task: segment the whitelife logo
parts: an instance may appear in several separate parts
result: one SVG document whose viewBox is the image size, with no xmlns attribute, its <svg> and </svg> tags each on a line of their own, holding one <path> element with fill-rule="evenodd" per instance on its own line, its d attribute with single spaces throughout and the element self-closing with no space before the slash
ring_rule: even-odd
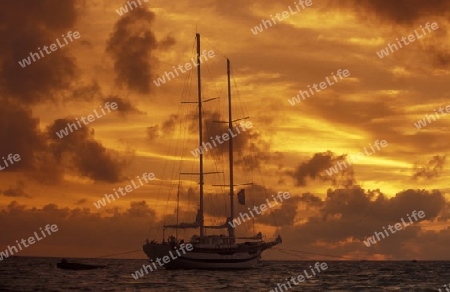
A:
<svg viewBox="0 0 450 292">
<path fill-rule="evenodd" d="M 374 232 L 374 236 L 370 237 L 366 240 L 363 240 L 364 244 L 368 247 L 372 245 L 376 244 L 375 236 L 377 237 L 378 241 L 385 238 L 385 235 L 381 232 Z M 425 215 L 424 211 L 420 211 L 418 212 L 414 210 L 411 215 L 415 220 L 416 222 L 420 219 L 424 219 Z M 389 225 L 388 227 L 389 231 L 393 234 L 397 231 L 403 230 L 402 229 L 401 223 L 397 223 L 393 225 L 395 226 Z M 410 215 L 408 213 L 407 215 L 409 219 L 410 223 L 410 224 L 405 223 L 404 219 L 402 217 L 401 220 L 402 222 L 404 227 L 406 227 L 414 223 L 411 219 Z M 389 234 L 385 227 L 383 226 L 384 232 L 388 238 Z M 393 227 L 394 226 L 396 231 L 394 231 Z M 382 238 L 380 240 L 380 234 Z M 419 218 L 416 217 L 418 216 Z"/>
<path fill-rule="evenodd" d="M 166 70 L 162 77 L 158 77 L 157 80 L 153 81 L 157 87 L 158 87 L 174 78 L 180 76 L 177 70 L 174 65 L 173 67 L 174 69 L 173 73 L 172 71 L 167 72 Z M 185 64 L 186 65 L 179 65 L 177 68 L 182 72 L 180 73 L 185 73 L 193 68 L 192 66 L 193 64 L 195 68 L 199 65 L 194 58 L 191 58 L 192 65 L 190 62 Z M 207 57 L 205 56 L 206 54 L 206 50 L 204 50 L 200 56 L 200 64 L 204 63 L 203 62 L 208 60 L 208 57 L 212 59 L 213 58 L 215 57 L 215 52 L 211 50 L 207 52 Z M 187 70 L 183 70 L 183 68 L 185 69 Z M 166 82 L 166 78 L 167 76 L 167 80 Z"/>
<path fill-rule="evenodd" d="M 169 253 L 170 257 L 167 255 L 162 258 L 163 259 L 157 258 L 156 257 L 156 262 L 158 263 L 161 268 L 165 264 L 167 264 L 172 260 L 170 259 L 174 260 L 181 256 L 179 250 L 183 251 L 183 255 L 185 255 L 187 250 L 188 252 L 193 250 L 193 247 L 191 243 L 186 244 L 182 243 L 184 244 L 180 244 L 179 248 L 175 247 L 175 251 L 178 255 L 178 257 L 173 254 L 171 250 Z M 144 264 L 140 270 L 136 270 L 135 273 L 131 274 L 134 279 L 137 280 L 141 277 L 142 277 L 146 274 L 148 274 L 148 268 L 152 272 L 157 269 L 157 267 L 155 263 L 152 258 L 151 263 L 153 266 Z M 160 263 L 162 259 L 163 263 Z M 145 274 L 144 273 L 145 270 Z"/>
<path fill-rule="evenodd" d="M 6 159 L 3 157 L 2 157 L 5 167 L 2 167 L 1 163 L 0 166 L 0 171 L 4 170 L 5 169 L 9 166 L 14 164 L 14 162 L 17 162 L 21 160 L 21 158 L 19 154 L 14 154 L 14 156 L 11 152 L 7 157 L 7 159 Z M 8 162 L 5 160 L 7 160 L 11 163 L 9 165 Z"/>
<path fill-rule="evenodd" d="M 213 146 L 208 142 L 204 142 L 201 144 L 203 145 L 198 148 L 194 149 L 194 151 L 190 151 L 195 158 L 199 155 L 204 153 L 204 151 L 212 150 Z M 216 135 L 216 138 L 210 137 L 211 141 L 214 145 L 214 147 L 217 147 L 217 145 L 214 140 L 215 140 L 220 144 L 222 144 L 230 139 L 230 136 L 226 133 L 222 134 L 222 136 Z M 245 128 L 243 124 L 244 122 L 240 122 L 240 126 L 241 128 L 245 133 L 246 129 L 249 129 L 253 127 L 253 126 L 251 122 L 249 121 L 245 122 L 245 126 Z M 233 138 L 237 136 L 237 135 L 241 133 L 238 127 L 237 126 L 235 127 L 237 134 L 233 135 L 233 131 L 229 127 L 228 131 L 230 134 L 232 139 Z M 223 141 L 220 140 L 220 137 L 222 137 Z M 208 148 L 207 146 L 209 146 L 209 150 Z"/>
<path fill-rule="evenodd" d="M 0 251 L 0 261 L 2 261 L 4 257 L 5 259 L 13 255 L 18 252 L 17 246 L 21 252 L 22 248 L 22 244 L 25 248 L 35 243 L 36 242 L 35 240 L 39 241 L 46 237 L 45 231 L 41 229 L 43 228 L 39 228 L 43 237 L 39 237 L 38 233 L 34 232 L 35 237 L 32 236 L 27 239 L 28 240 L 22 239 L 20 242 L 16 239 L 17 247 L 13 245 L 12 247 L 8 245 L 7 249 L 3 252 L 4 251 Z M 58 231 L 58 228 L 56 224 L 51 225 L 47 224 L 44 229 L 47 231 L 48 235 L 51 235 L 53 231 L 53 233 Z M 28 241 L 28 246 L 27 244 Z"/>
<path fill-rule="evenodd" d="M 66 127 L 58 132 L 56 132 L 56 135 L 61 139 L 74 131 L 73 128 L 77 130 L 82 127 L 80 121 L 76 118 L 79 128 L 77 127 L 75 123 L 71 124 L 72 123 L 68 123 Z M 84 125 L 88 125 L 91 122 L 95 121 L 95 118 L 93 114 L 91 114 L 87 116 L 87 118 L 88 122 L 86 122 L 84 115 L 80 118 Z M 116 102 L 112 102 L 110 106 L 109 102 L 105 102 L 105 108 L 107 108 L 109 114 L 112 110 L 110 109 L 117 110 L 118 106 Z M 99 115 L 95 109 L 94 112 L 97 118 L 101 118 L 101 117 L 106 114 L 102 106 L 98 106 L 100 107 L 103 114 L 103 115 Z M 69 132 L 70 129 L 70 133 Z"/>
<path fill-rule="evenodd" d="M 351 158 L 353 162 L 354 163 L 359 161 L 360 160 L 364 159 L 364 153 L 360 152 L 359 151 L 356 158 L 352 155 L 350 154 L 348 158 L 347 156 L 347 162 L 350 164 L 348 165 L 344 162 L 338 161 L 336 166 L 335 164 L 335 166 L 325 170 L 328 176 L 332 176 L 333 174 L 337 174 L 339 171 L 339 169 L 342 170 L 352 165 L 349 158 Z M 384 148 L 388 146 L 388 144 L 386 140 L 381 140 L 383 141 L 376 140 L 374 143 L 379 152 L 381 150 L 380 145 Z M 364 151 L 368 157 L 369 156 L 370 156 L 376 152 L 371 143 L 369 143 L 372 152 L 369 153 L 366 148 L 367 147 L 364 147 Z"/>
<path fill-rule="evenodd" d="M 305 5 L 305 3 L 308 8 L 312 5 L 312 0 L 308 0 L 304 1 L 303 0 L 299 0 L 297 5 L 298 2 L 294 2 L 295 6 L 297 9 L 297 11 L 295 11 L 290 7 L 292 6 L 288 6 L 289 11 L 283 11 L 280 15 L 280 13 L 275 14 L 275 16 L 280 22 L 301 11 L 300 7 L 298 5 L 299 5 L 303 8 L 301 9 L 306 9 Z M 269 20 L 262 20 L 260 25 L 250 29 L 253 34 L 256 35 L 263 32 L 264 31 L 263 24 L 266 30 L 267 28 L 272 27 L 272 23 L 273 21 L 273 26 L 274 25 L 278 24 L 272 15 L 270 15 L 272 21 Z M 279 17 L 281 16 L 282 18 Z"/>
<path fill-rule="evenodd" d="M 402 37 L 401 40 L 405 46 L 408 45 L 416 40 L 416 38 L 419 39 L 426 35 L 427 35 L 427 33 L 424 28 L 421 25 L 420 28 L 422 28 L 423 35 L 421 35 L 416 31 L 418 30 L 414 30 L 415 35 L 411 33 L 408 37 L 409 42 L 407 42 L 406 37 Z M 393 47 L 397 52 L 399 49 L 396 44 L 392 44 L 391 46 L 390 42 L 386 48 L 386 49 L 381 50 L 378 52 L 376 52 L 380 59 L 381 59 L 388 56 L 389 54 L 389 48 L 393 54 L 394 52 Z M 429 33 L 439 28 L 437 23 L 433 22 L 430 26 L 430 22 L 426 22 L 425 27 Z M 403 47 L 400 41 L 396 38 L 398 46 L 402 49 Z"/>
<path fill-rule="evenodd" d="M 436 108 L 435 110 L 434 108 L 435 116 L 426 114 L 424 120 L 418 120 L 417 123 L 414 123 L 417 129 L 422 129 L 420 128 L 427 126 L 427 120 L 429 124 L 432 122 L 430 118 L 432 118 L 434 122 L 437 119 L 435 118 L 440 119 L 439 113 L 436 112 Z M 447 105 L 445 108 L 446 112 L 444 112 L 444 108 L 443 107 L 439 107 L 439 112 L 444 116 L 448 113 L 450 113 L 450 105 Z"/>
<path fill-rule="evenodd" d="M 28 65 L 31 65 L 31 59 L 35 62 L 41 58 L 41 57 L 44 58 L 45 56 L 40 48 L 41 47 L 38 47 L 39 53 L 34 53 L 30 52 L 30 56 L 28 58 L 18 62 L 21 67 L 24 68 Z M 56 44 L 52 44 L 48 47 L 44 45 L 43 49 L 46 53 L 48 55 L 57 50 L 58 48 Z M 71 42 L 73 42 L 72 35 L 74 39 L 79 39 L 80 35 L 78 31 L 74 31 L 73 35 L 71 31 L 69 31 L 66 36 L 70 39 Z M 65 45 L 60 42 L 59 38 L 57 38 L 56 41 L 60 49 L 61 48 L 65 46 Z M 64 35 L 62 35 L 64 41 L 67 46 L 69 43 L 66 39 Z M 49 47 L 51 51 L 47 51 Z M 34 58 L 36 57 L 37 59 Z"/>
<path fill-rule="evenodd" d="M 334 74 L 334 72 L 331 73 L 335 82 L 330 81 L 329 77 L 326 77 L 325 80 L 327 82 L 320 82 L 319 85 L 314 83 L 312 87 L 308 84 L 309 91 L 313 97 L 314 93 L 313 89 L 318 93 L 325 89 L 329 86 L 333 85 L 341 80 L 350 76 L 350 74 L 349 70 L 345 69 L 346 70 L 339 69 L 336 73 L 336 75 L 340 77 L 339 81 Z M 308 99 L 310 96 L 309 92 L 300 90 L 298 94 L 294 97 L 288 100 L 289 103 L 293 106 L 299 103 L 307 97 Z M 320 89 L 317 88 L 320 87 Z M 302 98 L 299 97 L 301 96 Z"/>
<path fill-rule="evenodd" d="M 240 213 L 238 217 L 232 221 L 228 222 L 231 227 L 235 229 L 236 226 L 241 224 L 241 220 L 242 218 L 242 223 L 246 221 L 246 220 L 250 220 L 250 216 L 246 213 Z M 290 198 L 290 194 L 289 192 L 281 193 L 283 192 L 278 192 L 277 197 L 281 204 L 283 202 L 283 198 L 286 200 Z M 260 213 L 258 210 L 258 206 L 254 206 L 253 210 L 259 215 L 260 214 L 261 214 L 267 210 L 267 205 L 263 203 L 259 207 Z M 269 199 L 265 199 L 268 205 L 270 209 L 271 208 L 279 204 L 276 198 L 272 195 L 273 200 L 275 204 L 275 205 L 270 204 Z M 248 209 L 253 219 L 255 216 L 249 207 Z"/>
<path fill-rule="evenodd" d="M 127 4 L 122 7 L 121 6 L 119 10 L 116 10 L 117 14 L 118 12 L 119 16 L 121 16 L 126 13 L 128 13 L 128 8 L 129 7 L 131 12 L 131 10 L 133 10 L 132 4 L 134 4 L 135 8 L 138 8 L 138 6 L 136 2 L 134 1 L 127 1 Z M 141 0 L 137 0 L 140 6 L 144 5 L 143 4 L 142 5 Z M 142 1 L 147 2 L 150 0 L 142 0 Z"/>
<path fill-rule="evenodd" d="M 449 292 L 450 292 L 450 284 L 446 284 L 448 285 L 443 285 L 445 288 L 445 290 L 444 292 L 446 291 Z M 439 292 L 443 292 L 441 289 L 442 288 L 438 288 L 438 290 Z"/>
<path fill-rule="evenodd" d="M 310 279 L 317 275 L 316 274 L 315 270 L 317 270 L 317 274 L 328 269 L 328 265 L 324 262 L 322 263 L 316 262 L 314 266 L 314 268 L 310 265 L 309 267 L 311 271 L 312 276 L 308 274 L 307 270 L 304 270 L 304 277 L 302 273 L 296 277 L 291 277 L 291 279 L 284 283 L 287 283 L 285 284 L 277 283 L 277 287 L 276 287 L 268 292 L 281 292 L 286 291 L 291 288 L 293 288 L 290 282 L 295 285 L 299 285 L 307 279 Z M 295 279 L 297 278 L 298 282 Z"/>
<path fill-rule="evenodd" d="M 130 193 L 134 190 L 139 188 L 140 186 L 144 186 L 139 176 L 137 176 L 138 181 L 139 180 L 140 184 L 138 187 L 135 183 L 134 180 L 131 180 L 131 184 L 133 185 L 134 189 L 133 189 L 131 185 L 128 185 L 124 188 L 123 188 L 119 187 L 118 190 L 122 196 L 124 196 L 128 193 Z M 110 194 L 104 194 L 105 198 L 104 198 L 93 203 L 96 208 L 99 209 L 102 207 L 106 206 L 106 200 L 107 200 L 109 204 L 111 202 L 110 198 L 113 201 L 115 201 L 114 195 Z M 142 178 L 147 184 L 149 180 L 153 180 L 156 178 L 155 177 L 154 173 L 144 173 L 143 175 L 142 173 Z M 120 198 L 119 194 L 117 193 L 116 189 L 113 189 L 114 192 L 117 198 Z M 126 193 L 122 192 L 125 188 Z"/>
</svg>

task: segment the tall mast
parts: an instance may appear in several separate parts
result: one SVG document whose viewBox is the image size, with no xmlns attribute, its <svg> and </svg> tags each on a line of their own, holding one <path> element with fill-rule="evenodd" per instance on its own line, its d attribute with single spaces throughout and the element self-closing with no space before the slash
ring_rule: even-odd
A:
<svg viewBox="0 0 450 292">
<path fill-rule="evenodd" d="M 198 93 L 198 108 L 199 116 L 198 114 L 199 128 L 199 149 L 202 149 L 202 128 L 203 130 L 202 121 L 202 107 L 201 84 L 200 51 L 200 34 L 196 32 L 197 48 L 197 61 Z M 200 166 L 200 207 L 199 211 L 200 217 L 200 237 L 204 237 L 204 208 L 203 195 L 204 197 L 203 188 L 204 181 L 203 168 L 203 151 L 200 151 L 200 162 L 199 160 Z"/>
<path fill-rule="evenodd" d="M 230 185 L 229 196 L 230 194 L 230 217 L 232 221 L 234 217 L 234 186 L 233 155 L 233 137 L 229 141 L 229 157 Z M 230 68 L 230 61 L 227 57 L 227 68 L 228 90 L 228 123 L 229 131 L 232 131 L 232 114 L 231 95 L 231 91 Z M 229 236 L 234 238 L 234 228 L 229 228 Z"/>
</svg>

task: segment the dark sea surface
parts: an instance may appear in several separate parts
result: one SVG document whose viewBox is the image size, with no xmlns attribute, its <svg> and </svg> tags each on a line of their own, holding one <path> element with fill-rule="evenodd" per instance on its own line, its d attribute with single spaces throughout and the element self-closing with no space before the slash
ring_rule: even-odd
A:
<svg viewBox="0 0 450 292">
<path fill-rule="evenodd" d="M 169 270 L 159 269 L 148 273 L 136 281 L 130 274 L 149 262 L 147 260 L 101 259 L 77 259 L 73 261 L 103 265 L 108 265 L 105 269 L 86 271 L 71 271 L 56 269 L 56 263 L 60 260 L 55 258 L 12 257 L 0 261 L 0 291 L 269 291 L 276 288 L 278 283 L 286 283 L 287 278 L 296 277 L 306 269 L 310 275 L 309 265 L 313 265 L 317 261 L 264 261 L 262 266 L 258 269 L 238 271 Z M 436 291 L 440 288 L 445 291 L 444 285 L 450 284 L 450 262 L 420 262 L 366 262 L 326 261 L 328 269 L 318 274 L 309 280 L 294 286 L 287 291 Z"/>
</svg>

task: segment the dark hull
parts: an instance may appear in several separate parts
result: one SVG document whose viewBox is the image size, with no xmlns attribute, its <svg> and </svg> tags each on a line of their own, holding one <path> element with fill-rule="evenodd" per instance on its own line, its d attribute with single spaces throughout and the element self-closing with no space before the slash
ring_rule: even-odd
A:
<svg viewBox="0 0 450 292">
<path fill-rule="evenodd" d="M 105 266 L 94 265 L 75 263 L 57 263 L 57 268 L 63 269 L 66 270 L 90 270 L 104 268 Z"/>
<path fill-rule="evenodd" d="M 179 256 L 177 256 L 175 251 L 168 243 L 148 243 L 143 246 L 144 253 L 151 259 L 155 260 L 171 254 L 173 256 L 169 262 L 163 266 L 167 269 L 196 269 L 219 270 L 235 270 L 256 268 L 260 265 L 262 252 L 266 249 L 271 247 L 274 243 L 257 243 L 239 244 L 232 247 L 219 246 L 210 248 L 204 247 L 199 247 L 195 243 L 193 250 Z"/>
</svg>

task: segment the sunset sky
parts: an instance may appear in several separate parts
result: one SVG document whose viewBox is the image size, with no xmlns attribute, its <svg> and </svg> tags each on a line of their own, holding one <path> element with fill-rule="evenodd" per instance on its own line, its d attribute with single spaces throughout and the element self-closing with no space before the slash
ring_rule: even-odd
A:
<svg viewBox="0 0 450 292">
<path fill-rule="evenodd" d="M 254 183 L 247 188 L 247 206 L 236 206 L 236 215 L 264 202 L 279 192 L 289 192 L 292 198 L 255 218 L 254 227 L 248 222 L 238 228 L 237 235 L 250 235 L 261 231 L 270 241 L 280 233 L 283 239 L 282 249 L 340 256 L 350 259 L 403 260 L 450 260 L 450 196 L 448 159 L 450 120 L 449 84 L 450 46 L 448 37 L 450 2 L 443 0 L 338 0 L 312 0 L 312 5 L 297 12 L 254 35 L 252 29 L 295 6 L 294 1 L 214 1 L 210 0 L 184 1 L 140 0 L 141 5 L 120 16 L 117 11 L 127 2 L 114 0 L 46 0 L 30 1 L 0 1 L 0 159 L 0 170 L 0 224 L 0 252 L 48 224 L 57 224 L 59 231 L 16 255 L 69 257 L 95 257 L 141 249 L 145 238 L 162 240 L 162 224 L 174 224 L 179 172 L 198 172 L 198 163 L 191 153 L 197 146 L 196 105 L 180 103 L 196 100 L 196 69 L 188 71 L 157 87 L 152 81 L 195 57 L 195 34 L 200 32 L 203 50 L 215 52 L 215 56 L 202 63 L 203 100 L 221 97 L 204 104 L 205 142 L 227 131 L 226 125 L 212 122 L 227 120 L 226 56 L 232 61 L 233 116 L 236 120 L 247 116 L 253 127 L 235 138 L 235 184 Z M 220 174 L 206 176 L 206 223 L 220 225 L 228 214 L 227 189 L 211 185 L 228 183 L 227 145 L 222 144 L 205 155 L 205 171 L 224 171 Z M 181 176 L 180 215 L 184 222 L 194 222 L 198 204 L 198 176 Z M 426 218 L 368 247 L 362 242 L 389 225 L 399 222 L 414 211 L 424 211 Z M 94 206 L 95 202 L 145 173 L 154 173 L 156 179 L 99 209 Z M 289 102 L 295 95 L 336 76 L 339 69 L 351 74 L 294 105 Z M 101 111 L 102 106 L 106 114 L 64 137 L 60 138 L 55 134 L 77 119 Z M 47 46 L 63 41 L 63 34 L 68 42 L 24 67 L 19 62 Z M 377 53 L 405 37 L 418 34 L 423 36 L 381 58 Z M 370 152 L 350 166 L 329 177 L 327 170 L 365 151 Z M 264 254 L 264 259 L 300 259 L 271 249 Z M 19 154 L 21 159 L 12 164 L 6 159 L 9 154 Z M 107 112 L 105 102 L 117 103 L 118 109 Z M 123 256 L 145 259 L 143 251 Z M 80 38 L 67 39 L 67 32 L 79 32 Z M 437 23 L 438 29 L 425 30 L 426 23 Z M 386 141 L 387 147 L 374 148 L 377 141 Z M 416 127 L 418 120 L 427 121 L 420 128 Z M 193 234 L 180 232 L 187 240 Z M 311 258 L 328 258 L 323 256 L 302 255 Z"/>
</svg>

